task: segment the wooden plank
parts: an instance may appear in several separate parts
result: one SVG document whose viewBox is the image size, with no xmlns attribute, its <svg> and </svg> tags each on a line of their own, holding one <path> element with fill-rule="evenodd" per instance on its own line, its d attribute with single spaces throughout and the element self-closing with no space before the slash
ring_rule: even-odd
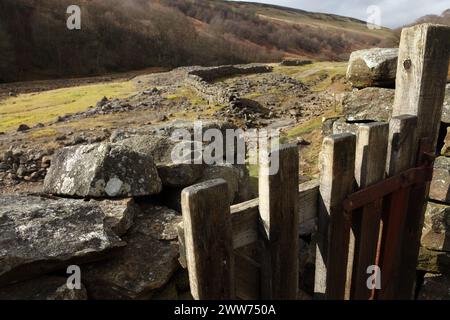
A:
<svg viewBox="0 0 450 320">
<path fill-rule="evenodd" d="M 262 299 L 296 299 L 298 288 L 298 234 L 299 216 L 298 212 L 299 160 L 298 147 L 294 145 L 280 147 L 269 154 L 262 153 L 260 165 L 259 185 L 260 205 L 260 216 L 262 224 L 263 237 L 265 242 L 262 264 Z M 275 167 L 278 160 L 278 170 L 269 170 L 270 166 Z"/>
<path fill-rule="evenodd" d="M 235 205 L 231 207 L 231 218 L 233 234 L 233 248 L 237 249 L 253 243 L 257 242 L 259 238 L 258 232 L 259 218 L 259 199 L 255 199 L 239 204 Z"/>
<path fill-rule="evenodd" d="M 187 188 L 182 191 L 182 207 L 185 236 L 186 257 L 188 268 L 191 291 L 193 298 L 199 300 L 218 300 L 235 298 L 234 258 L 232 238 L 232 231 L 227 183 L 222 179 L 204 182 Z"/>
<path fill-rule="evenodd" d="M 381 270 L 381 290 L 376 292 L 377 299 L 395 299 L 398 288 L 398 281 L 402 239 L 403 233 L 402 229 L 406 219 L 407 209 L 407 205 L 409 197 L 409 188 L 402 188 L 385 198 L 382 219 L 383 226 L 379 259 L 379 266 Z M 393 176 L 410 168 L 413 166 L 416 138 L 417 117 L 408 115 L 391 118 L 389 133 L 388 156 L 386 170 L 388 176 Z"/>
<path fill-rule="evenodd" d="M 315 293 L 316 299 L 344 299 L 347 270 L 348 244 L 350 235 L 350 223 L 343 210 L 343 201 L 353 191 L 354 179 L 356 137 L 352 134 L 341 134 L 327 137 L 324 139 L 320 161 L 321 165 L 319 210 L 316 258 Z"/>
<path fill-rule="evenodd" d="M 448 65 L 448 56 L 450 49 L 450 27 L 426 24 L 408 28 L 403 30 L 400 44 L 399 61 L 397 72 L 397 86 L 393 114 L 397 115 L 404 114 L 416 115 L 418 119 L 417 128 L 417 139 L 429 138 L 431 142 L 431 149 L 436 150 L 436 139 L 438 135 L 446 84 Z M 399 289 L 397 297 L 403 299 L 412 299 L 414 291 L 417 261 L 425 209 L 425 199 L 429 191 L 429 183 L 412 188 L 410 195 L 411 200 L 405 227 L 402 249 L 402 261 L 400 267 L 402 271 L 399 277 Z"/>
<path fill-rule="evenodd" d="M 367 268 L 372 265 L 376 265 L 376 258 L 380 227 L 382 201 L 381 199 L 353 213 L 352 222 L 352 230 L 354 237 L 354 253 L 351 283 L 351 299 L 366 300 L 373 298 L 373 290 L 367 289 Z M 355 177 L 358 187 L 362 189 L 372 185 L 384 179 L 388 143 L 389 125 L 386 123 L 373 123 L 361 125 L 358 132 L 357 141 L 355 167 Z M 350 244 L 350 250 L 353 248 Z"/>
<path fill-rule="evenodd" d="M 245 255 L 240 253 L 236 253 L 235 256 L 236 283 L 236 298 L 243 300 L 256 300 L 260 299 L 260 264 L 255 261 L 249 257 Z"/>
<path fill-rule="evenodd" d="M 299 208 L 299 223 L 301 224 L 306 222 L 312 219 L 316 219 L 318 210 L 319 186 L 320 184 L 318 180 L 311 180 L 300 185 L 299 188 L 298 204 Z"/>
<path fill-rule="evenodd" d="M 179 253 L 179 262 L 182 267 L 182 268 L 187 269 L 186 252 L 185 242 L 184 223 L 180 222 L 177 226 L 178 239 Z"/>
</svg>

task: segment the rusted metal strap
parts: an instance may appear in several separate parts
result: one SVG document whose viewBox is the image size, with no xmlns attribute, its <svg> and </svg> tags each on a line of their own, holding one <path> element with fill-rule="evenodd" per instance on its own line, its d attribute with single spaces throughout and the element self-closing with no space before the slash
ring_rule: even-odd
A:
<svg viewBox="0 0 450 320">
<path fill-rule="evenodd" d="M 413 185 L 428 182 L 432 180 L 433 170 L 433 166 L 425 166 L 421 167 L 413 168 L 394 176 L 386 179 L 376 184 L 359 191 L 352 194 L 344 201 L 343 205 L 345 211 L 349 212 L 362 207 L 386 196 L 400 189 L 409 187 Z M 428 155 L 429 158 L 432 155 Z"/>
</svg>

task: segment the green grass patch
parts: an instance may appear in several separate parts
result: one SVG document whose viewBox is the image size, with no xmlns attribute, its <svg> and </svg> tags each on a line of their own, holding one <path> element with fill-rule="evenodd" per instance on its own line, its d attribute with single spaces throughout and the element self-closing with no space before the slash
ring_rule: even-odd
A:
<svg viewBox="0 0 450 320">
<path fill-rule="evenodd" d="M 312 120 L 311 120 L 300 125 L 286 132 L 286 134 L 289 139 L 294 138 L 300 137 L 302 135 L 310 133 L 317 129 L 321 128 L 322 124 L 322 120 L 321 118 L 317 118 Z"/>
<path fill-rule="evenodd" d="M 7 131 L 14 130 L 21 124 L 26 124 L 32 126 L 38 123 L 47 123 L 55 119 L 61 115 L 82 112 L 93 106 L 105 96 L 109 98 L 125 98 L 138 91 L 132 81 L 121 82 L 105 83 L 82 86 L 53 90 L 37 93 L 24 94 L 6 99 L 0 102 L 0 131 Z"/>
<path fill-rule="evenodd" d="M 201 97 L 193 90 L 187 87 L 180 87 L 175 93 L 167 95 L 166 98 L 169 100 L 179 100 L 183 98 L 185 98 L 194 106 L 204 105 L 208 104 L 206 100 L 205 100 Z"/>
<path fill-rule="evenodd" d="M 55 137 L 58 132 L 58 131 L 52 128 L 43 128 L 45 129 L 36 130 L 30 133 L 30 137 L 33 139 Z"/>
<path fill-rule="evenodd" d="M 317 62 L 309 65 L 289 67 L 281 66 L 274 66 L 274 72 L 276 72 L 287 75 L 296 79 L 308 85 L 313 85 L 311 89 L 314 91 L 322 91 L 329 87 L 332 83 L 333 78 L 338 75 L 345 76 L 347 69 L 347 62 Z M 319 81 L 318 79 L 324 79 Z"/>
<path fill-rule="evenodd" d="M 263 94 L 262 93 L 254 92 L 255 93 L 250 93 L 244 96 L 243 98 L 248 99 L 252 99 L 250 100 L 255 99 L 261 97 Z"/>
</svg>

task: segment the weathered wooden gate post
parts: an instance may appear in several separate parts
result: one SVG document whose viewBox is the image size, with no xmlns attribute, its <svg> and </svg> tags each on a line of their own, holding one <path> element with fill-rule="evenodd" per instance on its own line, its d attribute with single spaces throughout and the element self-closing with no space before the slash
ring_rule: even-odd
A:
<svg viewBox="0 0 450 320">
<path fill-rule="evenodd" d="M 315 298 L 320 299 L 334 299 L 341 300 L 345 298 L 348 250 L 350 234 L 350 222 L 344 211 L 343 203 L 347 196 L 353 192 L 354 178 L 356 137 L 352 134 L 341 134 L 324 138 L 321 156 L 320 192 L 316 258 L 315 289 Z"/>
<path fill-rule="evenodd" d="M 235 299 L 234 258 L 231 219 L 227 183 L 222 179 L 209 181 L 186 188 L 182 193 L 182 205 L 185 239 L 186 257 L 192 296 L 198 300 L 212 300 Z"/>
<path fill-rule="evenodd" d="M 292 300 L 297 298 L 298 284 L 298 231 L 299 219 L 298 206 L 299 180 L 299 162 L 298 147 L 294 145 L 289 145 L 273 151 L 269 154 L 263 154 L 260 164 L 259 186 L 260 216 L 262 224 L 263 240 L 264 244 L 262 268 L 262 298 L 279 300 L 284 299 Z M 277 160 L 279 164 L 278 169 L 273 171 L 268 168 L 274 165 Z"/>
<path fill-rule="evenodd" d="M 450 28 L 445 26 L 425 24 L 403 29 L 401 40 L 396 83 L 396 92 L 393 113 L 393 117 L 408 114 L 418 116 L 417 130 L 416 157 L 420 140 L 428 137 L 432 142 L 432 146 L 435 150 L 442 112 L 448 68 L 450 47 Z M 413 295 L 417 261 L 425 208 L 424 198 L 428 195 L 429 183 L 411 189 L 411 199 L 410 206 L 403 239 L 402 251 L 401 274 L 399 280 L 400 291 L 396 298 L 410 299 Z"/>
</svg>

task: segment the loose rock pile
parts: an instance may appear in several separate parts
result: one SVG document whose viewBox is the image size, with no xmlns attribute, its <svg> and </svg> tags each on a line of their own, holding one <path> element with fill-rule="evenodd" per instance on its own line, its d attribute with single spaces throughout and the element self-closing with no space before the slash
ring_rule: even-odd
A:
<svg viewBox="0 0 450 320">
<path fill-rule="evenodd" d="M 9 184 L 15 184 L 22 181 L 24 182 L 37 181 L 43 179 L 47 173 L 47 169 L 50 165 L 52 155 L 54 151 L 50 149 L 48 150 L 37 151 L 17 149 L 11 148 L 5 152 L 0 160 L 0 186 L 8 181 Z"/>
<path fill-rule="evenodd" d="M 310 60 L 298 59 L 285 59 L 279 64 L 282 66 L 301 66 L 308 65 L 314 63 Z"/>
<path fill-rule="evenodd" d="M 156 201 L 156 197 L 163 193 L 179 200 L 182 188 L 198 182 L 223 177 L 228 183 L 231 203 L 248 200 L 247 187 L 248 172 L 245 167 L 226 164 L 216 166 L 188 164 L 180 166 L 170 164 L 170 155 L 175 142 L 170 139 L 171 132 L 178 128 L 184 128 L 190 132 L 194 131 L 193 123 L 177 122 L 165 126 L 150 126 L 114 132 L 109 142 L 63 148 L 55 153 L 44 184 L 45 195 L 1 195 L 0 201 L 0 298 L 17 299 L 173 299 L 190 297 L 187 274 L 179 265 L 176 227 L 182 220 L 180 212 L 169 208 L 175 206 L 161 197 Z M 67 268 L 74 265 L 81 268 L 81 289 L 73 291 L 66 287 Z M 227 123 L 205 123 L 203 130 L 214 128 L 221 130 L 233 127 Z"/>
</svg>

